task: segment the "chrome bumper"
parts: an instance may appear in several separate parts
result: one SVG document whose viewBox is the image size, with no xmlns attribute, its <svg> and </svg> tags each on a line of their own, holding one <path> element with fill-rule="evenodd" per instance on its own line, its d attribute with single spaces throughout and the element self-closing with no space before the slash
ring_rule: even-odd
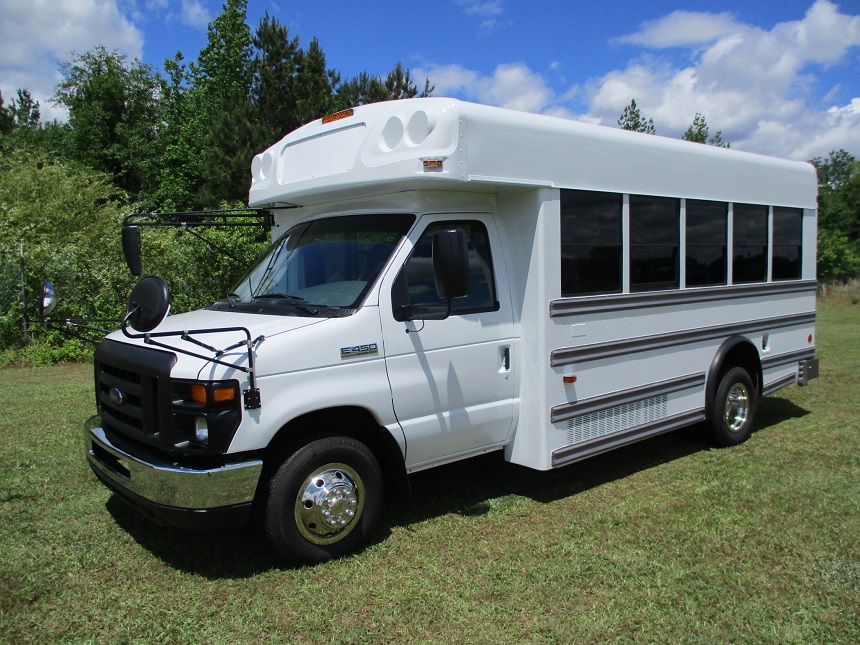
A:
<svg viewBox="0 0 860 645">
<path fill-rule="evenodd" d="M 248 504 L 254 499 L 263 464 L 261 460 L 251 460 L 209 469 L 190 469 L 169 462 L 150 459 L 144 460 L 120 449 L 109 440 L 101 426 L 99 417 L 95 416 L 86 421 L 84 432 L 85 453 L 90 466 L 102 480 L 120 493 L 125 492 L 159 506 L 181 509 L 209 509 Z"/>
</svg>

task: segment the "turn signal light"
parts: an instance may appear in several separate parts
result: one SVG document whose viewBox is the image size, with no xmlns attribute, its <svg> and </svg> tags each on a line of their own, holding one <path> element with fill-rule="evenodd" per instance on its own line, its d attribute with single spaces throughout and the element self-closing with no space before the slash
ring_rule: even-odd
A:
<svg viewBox="0 0 860 645">
<path fill-rule="evenodd" d="M 205 386 L 198 384 L 191 385 L 191 396 L 192 400 L 204 406 L 210 403 L 221 403 L 235 400 L 236 396 L 236 392 L 235 388 L 227 387 L 215 388 L 208 392 Z"/>
</svg>

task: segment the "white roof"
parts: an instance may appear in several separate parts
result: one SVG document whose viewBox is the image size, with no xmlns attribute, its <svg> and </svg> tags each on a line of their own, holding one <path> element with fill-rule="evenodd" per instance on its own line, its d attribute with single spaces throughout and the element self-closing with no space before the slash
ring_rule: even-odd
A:
<svg viewBox="0 0 860 645">
<path fill-rule="evenodd" d="M 357 107 L 343 117 L 325 124 L 319 119 L 296 130 L 253 159 L 249 205 L 265 207 L 326 202 L 352 195 L 367 195 L 414 189 L 499 190 L 507 186 L 543 186 L 808 208 L 817 208 L 817 181 L 813 165 L 558 118 L 468 103 L 446 98 L 424 98 L 378 103 Z M 441 168 L 425 167 L 425 161 L 441 161 Z"/>
</svg>

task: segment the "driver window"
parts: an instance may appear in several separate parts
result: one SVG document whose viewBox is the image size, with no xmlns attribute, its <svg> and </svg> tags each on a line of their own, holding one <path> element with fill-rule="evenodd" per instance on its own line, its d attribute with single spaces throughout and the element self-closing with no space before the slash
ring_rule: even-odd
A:
<svg viewBox="0 0 860 645">
<path fill-rule="evenodd" d="M 469 284 L 469 295 L 452 301 L 452 315 L 458 315 L 498 310 L 493 273 L 489 239 L 485 225 L 477 220 L 435 222 L 425 229 L 395 281 L 392 291 L 392 302 L 395 320 L 401 321 L 405 319 L 402 312 L 402 307 L 411 306 L 415 318 L 421 318 L 420 311 L 435 311 L 445 307 L 446 303 L 436 292 L 432 260 L 432 236 L 438 230 L 461 229 L 467 233 L 470 275 Z"/>
</svg>

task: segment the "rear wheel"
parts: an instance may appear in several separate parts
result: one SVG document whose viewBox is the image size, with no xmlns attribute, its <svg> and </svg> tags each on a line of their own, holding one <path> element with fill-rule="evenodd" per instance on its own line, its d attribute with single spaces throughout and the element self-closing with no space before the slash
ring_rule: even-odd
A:
<svg viewBox="0 0 860 645">
<path fill-rule="evenodd" d="M 373 454 L 364 444 L 349 437 L 333 436 L 319 439 L 302 447 L 286 459 L 269 482 L 268 498 L 265 505 L 265 529 L 269 541 L 285 560 L 297 564 L 322 562 L 356 550 L 368 540 L 381 512 L 383 479 L 378 463 Z"/>
<path fill-rule="evenodd" d="M 751 378 L 744 368 L 732 367 L 723 376 L 711 406 L 709 423 L 712 438 L 718 445 L 729 446 L 739 444 L 746 440 L 751 434 L 756 404 L 756 392 Z"/>
</svg>

